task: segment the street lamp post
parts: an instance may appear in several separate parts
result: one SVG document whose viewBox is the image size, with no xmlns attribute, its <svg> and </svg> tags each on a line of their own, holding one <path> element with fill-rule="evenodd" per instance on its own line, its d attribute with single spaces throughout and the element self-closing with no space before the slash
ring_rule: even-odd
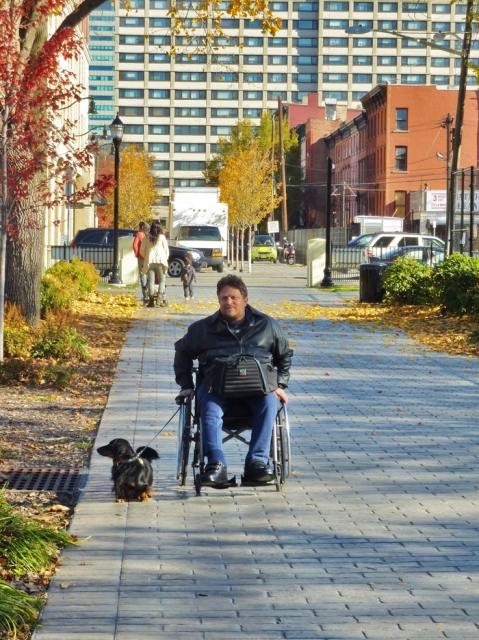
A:
<svg viewBox="0 0 479 640">
<path fill-rule="evenodd" d="M 380 29 L 375 29 L 359 25 L 347 27 L 344 31 L 349 34 L 363 34 L 374 31 L 386 33 L 397 36 L 402 39 L 411 40 L 435 49 L 447 52 L 453 55 L 461 57 L 461 65 L 455 126 L 450 172 L 450 191 L 448 203 L 449 207 L 446 217 L 446 254 L 451 254 L 452 246 L 455 207 L 454 202 L 455 191 L 454 186 L 454 172 L 458 169 L 460 157 L 462 140 L 462 129 L 464 112 L 468 62 L 471 43 L 474 0 L 467 0 L 466 21 L 462 48 L 458 50 L 446 47 L 436 43 L 443 40 L 443 34 L 436 34 L 435 41 L 410 36 L 394 30 Z"/>
<path fill-rule="evenodd" d="M 119 275 L 119 249 L 118 244 L 119 234 L 118 230 L 119 224 L 119 176 L 120 154 L 120 147 L 124 131 L 124 126 L 117 113 L 116 117 L 110 125 L 110 129 L 115 151 L 114 172 L 114 176 L 116 184 L 114 191 L 114 234 L 113 257 L 112 273 L 108 284 L 122 285 L 122 282 Z"/>
<path fill-rule="evenodd" d="M 322 287 L 330 287 L 334 284 L 332 280 L 331 273 L 332 269 L 331 252 L 331 198 L 332 170 L 333 166 L 332 159 L 329 155 L 327 161 L 327 192 L 326 215 L 326 241 L 325 262 L 324 277 L 320 285 Z"/>
</svg>

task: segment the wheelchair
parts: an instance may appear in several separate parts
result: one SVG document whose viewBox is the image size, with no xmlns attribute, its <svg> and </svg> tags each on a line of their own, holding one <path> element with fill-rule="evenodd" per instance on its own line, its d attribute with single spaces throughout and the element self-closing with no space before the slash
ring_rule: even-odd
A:
<svg viewBox="0 0 479 640">
<path fill-rule="evenodd" d="M 206 464 L 203 452 L 201 433 L 201 423 L 198 404 L 195 395 L 194 399 L 186 397 L 180 407 L 177 440 L 177 470 L 176 477 L 181 486 L 186 486 L 190 449 L 193 448 L 192 471 L 195 490 L 197 495 L 201 495 L 201 477 L 204 472 Z M 291 462 L 290 429 L 287 410 L 286 406 L 278 401 L 278 410 L 274 424 L 270 448 L 270 454 L 274 475 L 273 482 L 264 485 L 274 484 L 277 492 L 281 491 L 290 472 Z M 245 413 L 240 404 L 233 401 L 223 418 L 222 439 L 223 444 L 233 439 L 236 439 L 249 446 L 248 432 L 251 428 L 252 416 Z M 235 479 L 224 487 L 237 486 Z M 243 485 L 255 486 L 253 483 L 242 481 Z"/>
</svg>

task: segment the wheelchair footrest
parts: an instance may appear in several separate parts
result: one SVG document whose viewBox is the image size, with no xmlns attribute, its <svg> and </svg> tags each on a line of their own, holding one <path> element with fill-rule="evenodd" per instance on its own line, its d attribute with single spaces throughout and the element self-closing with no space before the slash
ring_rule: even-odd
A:
<svg viewBox="0 0 479 640">
<path fill-rule="evenodd" d="M 236 476 L 231 477 L 227 482 L 209 485 L 203 485 L 201 486 L 207 488 L 220 489 L 225 489 L 238 486 L 238 484 L 236 480 Z"/>
<path fill-rule="evenodd" d="M 265 481 L 249 480 L 245 480 L 243 476 L 241 476 L 241 486 L 265 486 L 270 485 L 274 482 L 274 478 L 270 479 L 272 480 Z"/>
</svg>

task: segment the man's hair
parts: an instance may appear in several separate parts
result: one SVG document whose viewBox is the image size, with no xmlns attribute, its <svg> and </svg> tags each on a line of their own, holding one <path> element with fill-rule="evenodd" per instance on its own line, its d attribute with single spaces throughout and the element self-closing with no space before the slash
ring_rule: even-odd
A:
<svg viewBox="0 0 479 640">
<path fill-rule="evenodd" d="M 150 230 L 150 226 L 148 223 L 144 222 L 140 222 L 139 224 L 139 228 L 144 231 L 148 233 Z"/>
<path fill-rule="evenodd" d="M 235 275 L 231 274 L 220 279 L 217 284 L 217 297 L 225 287 L 229 287 L 234 288 L 240 291 L 242 297 L 247 298 L 248 294 L 247 288 L 245 284 L 241 278 Z"/>
</svg>

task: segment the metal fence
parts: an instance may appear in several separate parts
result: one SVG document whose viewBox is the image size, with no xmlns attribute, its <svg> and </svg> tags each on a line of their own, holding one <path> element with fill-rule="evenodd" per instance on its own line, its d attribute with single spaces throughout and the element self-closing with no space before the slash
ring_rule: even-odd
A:
<svg viewBox="0 0 479 640">
<path fill-rule="evenodd" d="M 471 256 L 477 256 L 479 249 L 478 229 L 479 221 L 479 169 L 472 167 L 455 172 L 454 177 L 454 218 L 452 224 L 452 250 L 456 252 L 465 253 Z"/>
<path fill-rule="evenodd" d="M 113 257 L 113 247 L 74 247 L 65 245 L 63 246 L 51 246 L 47 247 L 46 266 L 49 268 L 59 261 L 63 260 L 70 262 L 73 257 L 78 257 L 80 260 L 94 264 L 98 271 L 102 282 L 108 282 L 112 271 Z"/>
</svg>

